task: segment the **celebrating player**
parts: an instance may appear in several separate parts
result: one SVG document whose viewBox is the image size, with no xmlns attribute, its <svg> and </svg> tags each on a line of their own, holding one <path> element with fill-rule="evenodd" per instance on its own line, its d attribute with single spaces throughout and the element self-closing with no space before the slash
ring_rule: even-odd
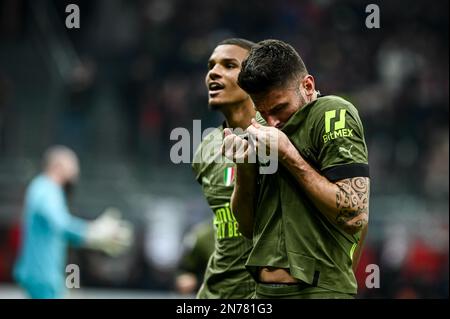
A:
<svg viewBox="0 0 450 319">
<path fill-rule="evenodd" d="M 243 39 L 228 39 L 219 43 L 210 57 L 208 63 L 208 72 L 206 76 L 206 85 L 208 89 L 210 107 L 223 113 L 225 121 L 218 129 L 206 136 L 196 152 L 193 165 L 197 180 L 201 185 L 206 198 L 214 214 L 214 224 L 216 229 L 215 244 L 215 249 L 209 261 L 201 288 L 198 293 L 197 298 L 249 298 L 253 296 L 255 288 L 255 282 L 245 268 L 245 263 L 252 245 L 250 240 L 242 236 L 238 229 L 236 220 L 230 208 L 230 198 L 233 190 L 234 182 L 235 165 L 229 160 L 227 164 L 224 158 L 213 158 L 217 156 L 222 157 L 220 150 L 224 128 L 240 128 L 244 131 L 250 124 L 252 119 L 255 115 L 254 107 L 249 95 L 238 86 L 237 81 L 242 62 L 247 56 L 254 43 Z M 208 153 L 209 148 L 214 151 Z"/>
<path fill-rule="evenodd" d="M 257 109 L 269 126 L 262 126 L 253 120 L 247 131 L 256 149 L 267 146 L 267 141 L 276 141 L 279 164 L 275 174 L 260 174 L 255 164 L 237 164 L 236 184 L 232 198 L 232 209 L 239 223 L 239 230 L 246 236 L 253 239 L 253 247 L 246 265 L 257 281 L 256 298 L 351 298 L 357 293 L 357 285 L 352 267 L 356 249 L 367 226 L 369 214 L 369 174 L 368 157 L 362 124 L 356 109 L 351 103 L 337 96 L 318 97 L 313 77 L 308 72 L 300 56 L 290 45 L 278 40 L 265 40 L 253 47 L 243 64 L 238 80 L 239 85 L 250 95 Z M 236 161 L 232 146 L 245 147 L 247 153 L 252 144 L 226 129 L 224 144 L 225 156 Z"/>
</svg>

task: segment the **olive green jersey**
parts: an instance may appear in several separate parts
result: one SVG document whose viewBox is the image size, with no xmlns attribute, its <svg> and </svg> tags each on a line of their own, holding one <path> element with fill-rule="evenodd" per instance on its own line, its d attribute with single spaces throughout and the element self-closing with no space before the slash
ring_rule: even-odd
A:
<svg viewBox="0 0 450 319">
<path fill-rule="evenodd" d="M 184 236 L 182 257 L 179 264 L 178 269 L 178 273 L 189 272 L 194 274 L 201 280 L 203 279 L 204 271 L 211 255 L 214 250 L 214 229 L 209 219 L 196 225 Z"/>
<path fill-rule="evenodd" d="M 255 211 L 253 235 L 253 247 L 246 265 L 256 278 L 259 267 L 269 266 L 288 269 L 293 277 L 313 286 L 347 294 L 356 294 L 357 286 L 352 269 L 352 256 L 361 234 L 349 235 L 332 223 L 316 208 L 291 174 L 280 164 L 277 173 L 269 175 L 259 175 L 258 180 L 259 184 Z M 324 96 L 306 105 L 292 115 L 282 129 L 306 161 L 331 181 L 361 176 L 369 176 L 367 147 L 364 138 L 363 127 L 356 109 L 351 103 L 339 97 L 333 96 Z"/>
<path fill-rule="evenodd" d="M 252 246 L 251 241 L 242 236 L 238 229 L 237 222 L 230 208 L 230 200 L 234 186 L 235 165 L 221 156 L 221 146 L 223 138 L 223 127 L 219 127 L 204 138 L 194 157 L 193 167 L 197 180 L 201 185 L 205 196 L 214 214 L 215 240 L 215 249 L 209 260 L 207 268 L 204 276 L 204 280 L 197 297 L 202 299 L 207 298 L 251 298 L 255 290 L 255 282 L 244 266 Z"/>
</svg>

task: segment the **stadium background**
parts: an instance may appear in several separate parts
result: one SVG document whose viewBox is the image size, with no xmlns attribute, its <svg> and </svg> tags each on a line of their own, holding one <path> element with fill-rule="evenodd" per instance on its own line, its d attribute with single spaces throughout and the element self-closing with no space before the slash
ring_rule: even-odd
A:
<svg viewBox="0 0 450 319">
<path fill-rule="evenodd" d="M 70 262 L 80 265 L 82 289 L 74 293 L 74 297 L 178 297 L 173 288 L 173 279 L 180 253 L 183 234 L 194 224 L 211 215 L 188 164 L 171 164 L 169 156 L 171 130 L 176 127 L 192 128 L 192 119 L 202 119 L 202 128 L 218 126 L 222 116 L 208 111 L 206 92 L 203 82 L 207 59 L 217 41 L 230 37 L 242 37 L 257 41 L 267 38 L 279 38 L 292 44 L 298 49 L 322 93 L 341 95 L 355 103 L 363 120 L 369 151 L 372 180 L 369 234 L 358 274 L 361 298 L 448 298 L 448 191 L 449 179 L 448 92 L 448 1 L 380 1 L 381 29 L 365 28 L 367 1 L 229 0 L 225 1 L 139 0 L 54 1 L 0 0 L 0 297 L 21 297 L 11 278 L 11 269 L 20 240 L 19 223 L 25 185 L 39 170 L 39 157 L 47 146 L 58 143 L 72 147 L 81 157 L 81 180 L 71 204 L 73 214 L 92 219 L 108 206 L 117 206 L 135 226 L 137 240 L 129 252 L 117 259 L 84 250 L 70 251 Z M 70 3 L 78 3 L 81 13 L 81 29 L 65 29 L 65 6 Z M 367 264 L 379 264 L 381 274 L 380 289 L 365 289 L 365 269 Z"/>
</svg>

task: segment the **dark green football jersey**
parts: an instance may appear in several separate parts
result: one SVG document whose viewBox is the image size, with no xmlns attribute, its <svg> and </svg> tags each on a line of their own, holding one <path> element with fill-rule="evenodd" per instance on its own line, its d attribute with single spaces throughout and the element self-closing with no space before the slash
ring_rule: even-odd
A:
<svg viewBox="0 0 450 319">
<path fill-rule="evenodd" d="M 253 234 L 253 247 L 246 265 L 256 278 L 259 267 L 269 266 L 289 269 L 292 276 L 308 284 L 333 291 L 356 295 L 357 285 L 352 269 L 352 256 L 361 234 L 349 235 L 327 219 L 313 204 L 291 174 L 279 163 L 278 172 L 270 175 L 259 175 Z M 313 101 L 294 113 L 282 129 L 306 161 L 331 181 L 360 176 L 369 176 L 367 147 L 364 138 L 363 127 L 356 109 L 351 103 L 339 97 L 333 96 L 325 96 Z"/>
<path fill-rule="evenodd" d="M 251 298 L 255 290 L 255 283 L 250 274 L 244 266 L 253 243 L 240 234 L 237 222 L 230 208 L 230 200 L 234 186 L 235 165 L 221 155 L 221 146 L 223 138 L 223 127 L 221 126 L 208 135 L 201 143 L 194 157 L 193 167 L 197 180 L 201 185 L 205 196 L 214 214 L 215 240 L 215 249 L 209 260 L 202 286 L 196 297 L 203 299 L 208 298 Z"/>
<path fill-rule="evenodd" d="M 178 272 L 187 272 L 194 273 L 201 280 L 203 279 L 204 271 L 211 255 L 214 250 L 214 229 L 210 221 L 208 220 L 195 225 L 185 236 L 183 242 L 183 253 L 178 268 Z"/>
</svg>

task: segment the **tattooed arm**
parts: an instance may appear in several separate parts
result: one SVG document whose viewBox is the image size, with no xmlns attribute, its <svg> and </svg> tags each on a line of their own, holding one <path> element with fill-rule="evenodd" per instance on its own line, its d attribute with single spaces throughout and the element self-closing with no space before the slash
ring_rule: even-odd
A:
<svg viewBox="0 0 450 319">
<path fill-rule="evenodd" d="M 305 161 L 292 144 L 280 157 L 281 163 L 287 168 L 322 214 L 324 215 L 348 234 L 354 234 L 363 229 L 368 222 L 369 214 L 369 202 L 370 182 L 368 177 L 356 177 L 341 180 L 333 183 L 319 173 Z"/>
<path fill-rule="evenodd" d="M 356 177 L 354 178 L 346 179 L 336 182 L 335 185 L 339 188 L 336 192 L 336 207 L 338 210 L 335 220 L 343 229 L 350 232 L 354 228 L 361 229 L 368 223 L 369 197 L 369 179 L 366 177 Z"/>
</svg>

